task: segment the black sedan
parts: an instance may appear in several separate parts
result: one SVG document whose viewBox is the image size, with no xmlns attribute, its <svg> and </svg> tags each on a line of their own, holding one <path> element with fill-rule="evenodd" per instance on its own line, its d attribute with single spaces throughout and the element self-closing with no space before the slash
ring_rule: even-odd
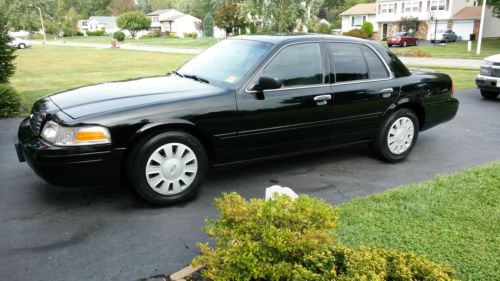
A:
<svg viewBox="0 0 500 281">
<path fill-rule="evenodd" d="M 208 49 L 168 76 L 147 78 L 101 84 L 70 90 L 41 99 L 34 104 L 30 117 L 21 122 L 15 146 L 21 161 L 26 160 L 36 173 L 50 183 L 65 186 L 103 184 L 110 180 L 126 179 L 148 202 L 162 205 L 185 200 L 194 194 L 201 185 L 208 169 L 328 149 L 344 144 L 367 142 L 380 159 L 392 162 L 403 160 L 414 147 L 419 132 L 451 119 L 455 116 L 459 103 L 453 96 L 453 83 L 448 75 L 437 73 L 411 74 L 395 55 L 378 43 L 347 37 L 310 35 L 306 36 L 242 36 L 223 41 Z"/>
</svg>

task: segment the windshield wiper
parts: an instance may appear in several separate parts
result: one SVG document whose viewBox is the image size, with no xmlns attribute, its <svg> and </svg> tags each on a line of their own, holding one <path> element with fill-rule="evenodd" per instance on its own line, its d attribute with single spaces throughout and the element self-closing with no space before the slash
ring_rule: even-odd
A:
<svg viewBox="0 0 500 281">
<path fill-rule="evenodd" d="M 170 73 L 172 73 L 180 77 L 184 78 L 184 75 L 180 74 L 178 71 L 174 70 Z"/>
<path fill-rule="evenodd" d="M 209 84 L 210 82 L 206 79 L 199 77 L 195 75 L 187 74 L 183 74 L 182 73 L 183 77 L 188 78 L 201 82 Z"/>
</svg>

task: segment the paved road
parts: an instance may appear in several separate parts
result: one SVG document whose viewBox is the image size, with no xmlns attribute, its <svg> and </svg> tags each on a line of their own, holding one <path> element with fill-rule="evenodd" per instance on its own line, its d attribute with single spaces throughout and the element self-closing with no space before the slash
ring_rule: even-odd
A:
<svg viewBox="0 0 500 281">
<path fill-rule="evenodd" d="M 421 134 L 414 151 L 406 161 L 398 164 L 390 164 L 378 161 L 370 157 L 365 146 L 355 146 L 334 151 L 297 157 L 236 168 L 211 174 L 206 181 L 200 194 L 190 202 L 169 208 L 153 208 L 145 204 L 126 188 L 119 186 L 66 189 L 49 186 L 36 177 L 25 163 L 18 163 L 12 144 L 11 136 L 15 134 L 19 119 L 0 120 L 0 242 L 0 276 L 4 280 L 134 280 L 160 273 L 169 273 L 187 264 L 197 252 L 196 242 L 205 241 L 206 237 L 201 230 L 205 216 L 215 216 L 212 200 L 223 192 L 236 191 L 248 198 L 264 196 L 264 188 L 276 183 L 293 188 L 296 192 L 322 198 L 336 205 L 354 197 L 365 196 L 404 184 L 429 179 L 440 173 L 455 171 L 500 159 L 499 141 L 500 137 L 500 101 L 484 101 L 476 90 L 458 91 L 457 96 L 461 103 L 459 113 L 455 119 Z"/>
<path fill-rule="evenodd" d="M 425 58 L 403 57 L 399 57 L 405 64 L 413 66 L 427 66 L 469 68 L 479 69 L 482 62 L 480 59 L 464 59 L 442 58 Z M 202 49 L 161 46 L 156 46 L 137 44 L 120 44 L 120 49 L 130 50 L 156 52 L 190 54 L 197 54 L 204 50 Z M 89 43 L 73 42 L 47 41 L 46 44 L 55 46 L 78 47 L 87 47 L 101 49 L 110 48 L 110 44 Z M 42 44 L 42 41 L 33 41 L 33 43 L 38 45 Z"/>
<path fill-rule="evenodd" d="M 434 57 L 426 58 L 404 57 L 399 57 L 404 64 L 414 66 L 425 66 L 446 67 L 469 68 L 479 69 L 481 64 L 483 60 L 479 59 L 465 59 L 443 58 L 432 58 Z"/>
<path fill-rule="evenodd" d="M 203 49 L 197 48 L 170 47 L 166 46 L 157 46 L 137 44 L 132 44 L 127 43 L 119 45 L 120 49 L 129 50 L 141 51 L 156 52 L 170 53 L 191 54 L 197 54 L 204 50 Z M 44 44 L 54 46 L 77 47 L 85 47 L 101 49 L 107 49 L 112 46 L 109 44 L 94 43 L 72 42 L 52 41 L 48 41 Z M 32 42 L 36 45 L 41 45 L 42 41 L 37 40 Z"/>
</svg>

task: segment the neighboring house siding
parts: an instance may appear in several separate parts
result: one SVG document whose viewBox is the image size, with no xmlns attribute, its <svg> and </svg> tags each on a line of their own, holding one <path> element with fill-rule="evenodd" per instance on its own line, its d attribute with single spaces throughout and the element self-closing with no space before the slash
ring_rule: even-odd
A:
<svg viewBox="0 0 500 281">
<path fill-rule="evenodd" d="M 494 37 L 500 37 L 500 19 L 496 17 L 493 16 L 493 10 L 492 8 L 485 10 L 485 20 L 484 24 L 483 37 L 489 38 Z"/>
</svg>

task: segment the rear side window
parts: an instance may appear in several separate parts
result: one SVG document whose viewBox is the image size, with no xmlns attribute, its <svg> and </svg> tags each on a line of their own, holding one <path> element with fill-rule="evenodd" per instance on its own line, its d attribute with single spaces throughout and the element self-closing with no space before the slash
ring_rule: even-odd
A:
<svg viewBox="0 0 500 281">
<path fill-rule="evenodd" d="M 389 76 L 387 69 L 379 57 L 372 49 L 365 45 L 361 45 L 361 48 L 365 58 L 368 66 L 369 74 L 370 79 L 379 79 L 388 78 Z"/>
<path fill-rule="evenodd" d="M 358 44 L 346 43 L 329 43 L 330 52 L 333 56 L 333 64 L 332 68 L 335 72 L 335 81 L 340 82 L 360 80 L 364 80 L 369 78 L 367 66 L 365 62 L 364 57 Z"/>
<path fill-rule="evenodd" d="M 263 73 L 263 75 L 276 77 L 282 80 L 284 87 L 296 86 L 313 85 L 323 83 L 323 69 L 320 45 L 317 43 L 306 43 L 289 46 L 284 49 L 268 64 Z"/>
</svg>

